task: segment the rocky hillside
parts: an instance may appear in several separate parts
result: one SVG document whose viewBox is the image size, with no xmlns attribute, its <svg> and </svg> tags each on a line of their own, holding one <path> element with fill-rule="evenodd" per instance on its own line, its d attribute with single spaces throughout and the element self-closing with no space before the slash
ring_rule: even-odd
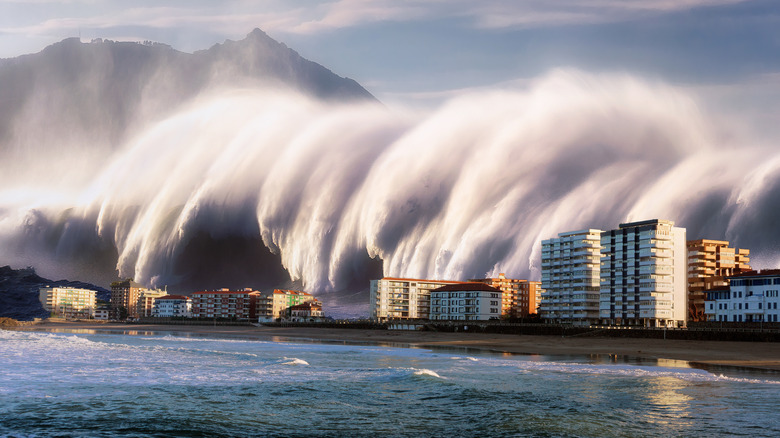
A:
<svg viewBox="0 0 780 438">
<path fill-rule="evenodd" d="M 110 291 L 90 284 L 77 281 L 60 280 L 54 281 L 38 276 L 33 268 L 15 270 L 8 266 L 1 266 L 0 271 L 0 317 L 7 317 L 22 321 L 27 321 L 36 318 L 44 318 L 50 315 L 44 310 L 39 300 L 39 288 L 46 286 L 62 286 L 89 289 L 98 291 L 98 299 L 106 301 L 110 300 Z"/>
</svg>

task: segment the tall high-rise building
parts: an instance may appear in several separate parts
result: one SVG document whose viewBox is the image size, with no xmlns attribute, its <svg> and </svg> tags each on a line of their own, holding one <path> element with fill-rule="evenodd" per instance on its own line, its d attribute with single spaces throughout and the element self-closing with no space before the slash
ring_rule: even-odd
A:
<svg viewBox="0 0 780 438">
<path fill-rule="evenodd" d="M 635 325 L 649 327 L 676 327 L 685 325 L 687 312 L 687 263 L 685 229 L 673 226 L 675 222 L 657 219 L 638 222 L 621 224 L 618 229 L 603 232 L 601 236 L 601 287 L 599 297 L 599 312 L 602 323 L 614 325 Z"/>
<path fill-rule="evenodd" d="M 557 237 L 542 241 L 542 270 L 540 315 L 546 322 L 557 323 L 571 323 L 577 325 L 587 325 L 597 323 L 599 318 L 599 308 L 601 248 L 601 229 L 587 229 L 576 231 L 561 233 Z"/>
<path fill-rule="evenodd" d="M 527 317 L 531 314 L 537 313 L 540 299 L 540 288 L 541 282 L 533 281 L 522 279 L 507 278 L 504 273 L 500 273 L 497 278 L 470 279 L 469 282 L 478 282 L 487 284 L 502 291 L 502 298 L 501 315 L 513 317 Z"/>
<path fill-rule="evenodd" d="M 724 241 L 705 239 L 687 241 L 688 257 L 688 315 L 689 321 L 706 321 L 705 304 L 706 292 L 715 289 L 727 288 L 730 284 L 727 277 L 751 270 L 749 263 L 749 250 L 731 248 L 728 241 Z"/>
<path fill-rule="evenodd" d="M 430 319 L 430 291 L 449 284 L 461 284 L 465 282 L 451 281 L 416 279 L 386 277 L 378 280 L 371 280 L 370 289 L 370 310 L 371 318 L 380 320 L 397 319 Z"/>
</svg>

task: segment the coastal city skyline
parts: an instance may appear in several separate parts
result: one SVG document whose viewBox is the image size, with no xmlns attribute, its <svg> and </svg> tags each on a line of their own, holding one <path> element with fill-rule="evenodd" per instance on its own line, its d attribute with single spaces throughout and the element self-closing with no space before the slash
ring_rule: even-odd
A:
<svg viewBox="0 0 780 438">
<path fill-rule="evenodd" d="M 509 272 L 515 278 L 541 279 L 540 242 L 562 229 L 600 228 L 648 217 L 673 217 L 693 238 L 715 236 L 753 250 L 752 264 L 758 268 L 777 267 L 779 238 L 774 200 L 779 176 L 772 93 L 776 67 L 766 55 L 773 45 L 775 11 L 768 2 L 702 0 L 671 5 L 667 2 L 613 2 L 549 5 L 539 2 L 489 2 L 465 9 L 433 2 L 334 2 L 245 4 L 125 5 L 119 2 L 4 3 L 0 50 L 8 54 L 3 71 L 8 96 L 3 127 L 4 159 L 0 197 L 0 262 L 18 267 L 33 266 L 45 276 L 106 283 L 115 278 L 133 278 L 152 287 L 171 285 L 185 291 L 218 287 L 299 288 L 359 303 L 367 281 L 383 275 L 423 278 L 486 278 Z M 702 33 L 718 50 L 700 50 Z M 733 60 L 726 68 L 713 68 L 726 56 Z M 37 120 L 53 121 L 45 131 L 37 128 Z"/>
<path fill-rule="evenodd" d="M 351 437 L 682 436 L 687 437 L 780 436 L 780 208 L 780 2 L 773 0 L 160 0 L 0 0 L 0 378 L 0 436 L 262 436 Z"/>
</svg>

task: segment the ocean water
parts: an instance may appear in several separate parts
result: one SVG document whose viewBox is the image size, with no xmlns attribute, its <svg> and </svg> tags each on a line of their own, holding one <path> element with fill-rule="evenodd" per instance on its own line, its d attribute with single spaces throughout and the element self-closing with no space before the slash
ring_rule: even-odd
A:
<svg viewBox="0 0 780 438">
<path fill-rule="evenodd" d="M 780 437 L 780 375 L 773 373 L 721 370 L 714 372 L 682 366 L 667 367 L 620 363 L 603 363 L 586 358 L 557 358 L 358 345 L 226 339 L 165 334 L 48 333 L 0 330 L 0 436 L 104 436 L 108 437 L 169 436 L 397 436 L 401 437 L 500 436 L 711 436 Z"/>
</svg>

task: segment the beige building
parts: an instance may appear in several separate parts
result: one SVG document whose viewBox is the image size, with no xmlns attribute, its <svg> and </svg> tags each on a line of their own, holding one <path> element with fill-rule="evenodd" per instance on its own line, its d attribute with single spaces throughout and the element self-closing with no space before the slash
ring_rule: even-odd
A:
<svg viewBox="0 0 780 438">
<path fill-rule="evenodd" d="M 146 317 L 151 316 L 154 300 L 167 294 L 166 290 L 154 289 L 149 289 L 131 279 L 113 282 L 111 285 L 111 293 L 110 304 L 113 314 L 112 316 L 117 319 Z"/>
<path fill-rule="evenodd" d="M 206 291 L 196 292 L 191 295 L 192 303 L 192 316 L 196 318 L 218 318 L 242 320 L 249 320 L 254 319 L 256 315 L 257 303 L 261 293 L 248 288 L 238 291 L 232 291 L 226 288 L 214 291 Z"/>
<path fill-rule="evenodd" d="M 39 289 L 39 299 L 45 310 L 52 313 L 54 315 L 69 318 L 92 318 L 97 305 L 96 296 L 97 292 L 92 290 L 75 288 L 61 287 L 51 287 L 47 286 Z"/>
<path fill-rule="evenodd" d="M 430 291 L 440 287 L 452 284 L 462 284 L 466 282 L 386 277 L 378 280 L 371 280 L 370 287 L 370 315 L 372 319 L 380 320 L 403 319 L 429 319 L 430 311 Z"/>
<path fill-rule="evenodd" d="M 705 239 L 687 241 L 688 259 L 688 318 L 692 321 L 706 321 L 705 302 L 706 292 L 715 289 L 727 288 L 729 284 L 728 276 L 750 271 L 749 250 L 731 248 L 728 241 L 724 241 Z"/>
<path fill-rule="evenodd" d="M 290 308 L 303 303 L 316 302 L 316 298 L 312 295 L 303 291 L 275 289 L 272 293 L 261 295 L 257 301 L 257 314 L 259 321 L 272 321 L 281 318 L 290 316 Z"/>
<path fill-rule="evenodd" d="M 497 278 L 472 279 L 469 282 L 478 282 L 487 284 L 502 291 L 502 304 L 501 313 L 504 316 L 517 317 L 527 317 L 531 314 L 537 314 L 541 297 L 541 282 L 532 281 L 520 279 L 507 278 L 504 273 L 500 273 Z"/>
</svg>

